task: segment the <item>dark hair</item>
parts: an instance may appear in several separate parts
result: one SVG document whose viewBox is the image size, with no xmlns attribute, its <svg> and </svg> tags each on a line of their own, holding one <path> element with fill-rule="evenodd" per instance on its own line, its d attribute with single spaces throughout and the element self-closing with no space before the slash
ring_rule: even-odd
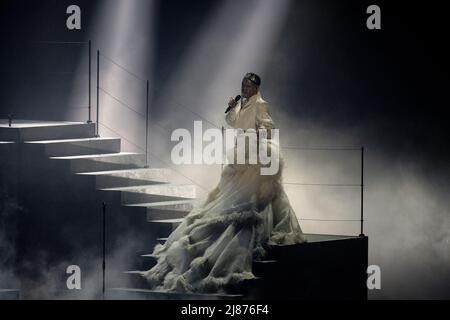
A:
<svg viewBox="0 0 450 320">
<path fill-rule="evenodd" d="M 247 73 L 244 77 L 244 79 L 246 79 L 252 82 L 258 86 L 260 86 L 261 83 L 261 79 L 257 74 L 253 73 L 249 72 L 251 73 Z"/>
</svg>

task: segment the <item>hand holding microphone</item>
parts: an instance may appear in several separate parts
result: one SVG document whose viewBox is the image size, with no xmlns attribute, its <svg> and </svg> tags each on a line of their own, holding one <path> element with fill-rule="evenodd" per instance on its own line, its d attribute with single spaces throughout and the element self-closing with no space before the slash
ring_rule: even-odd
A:
<svg viewBox="0 0 450 320">
<path fill-rule="evenodd" d="M 239 96 L 238 94 L 234 99 L 230 99 L 230 101 L 228 103 L 228 107 L 225 112 L 226 113 L 227 113 L 233 108 L 237 105 L 237 103 L 241 98 L 240 94 Z"/>
</svg>

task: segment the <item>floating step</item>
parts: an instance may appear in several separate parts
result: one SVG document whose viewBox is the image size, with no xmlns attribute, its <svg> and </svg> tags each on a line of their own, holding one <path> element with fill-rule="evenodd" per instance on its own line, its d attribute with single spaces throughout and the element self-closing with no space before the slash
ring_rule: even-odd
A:
<svg viewBox="0 0 450 320">
<path fill-rule="evenodd" d="M 258 268 L 264 268 L 268 266 L 272 266 L 271 267 L 275 266 L 278 262 L 278 260 L 257 260 L 259 261 L 254 260 L 253 263 L 253 269 Z M 150 253 L 151 254 L 144 254 L 140 255 L 141 257 L 146 258 L 156 259 L 156 257 L 154 255 Z M 168 241 L 166 240 L 169 238 L 159 238 L 157 239 L 158 241 L 162 240 L 162 242 Z"/>
<path fill-rule="evenodd" d="M 181 218 L 177 218 L 179 219 L 156 219 L 148 220 L 149 222 L 158 223 L 167 223 L 169 224 L 180 223 L 184 220 Z"/>
<path fill-rule="evenodd" d="M 20 299 L 20 290 L 14 289 L 0 289 L 0 300 L 16 300 Z"/>
<path fill-rule="evenodd" d="M 308 234 L 310 233 L 304 235 L 309 243 L 318 242 L 330 241 L 343 240 L 355 238 L 355 236 L 347 235 L 339 235 L 321 234 Z"/>
<path fill-rule="evenodd" d="M 237 299 L 242 298 L 242 294 L 237 293 L 229 294 L 211 294 L 189 293 L 180 293 L 166 292 L 154 290 L 144 289 L 146 286 L 148 287 L 146 279 L 139 275 L 143 272 L 134 270 L 132 271 L 125 271 L 124 274 L 132 277 L 128 280 L 140 288 L 110 288 L 113 290 L 122 290 L 126 291 L 128 290 L 131 292 L 137 290 L 141 293 L 145 293 L 149 295 L 147 299 L 162 299 L 165 295 L 169 295 L 167 299 L 214 299 L 212 300 L 221 299 Z M 154 297 L 152 294 L 158 295 Z"/>
<path fill-rule="evenodd" d="M 260 276 L 265 277 L 273 273 L 274 268 L 279 264 L 277 260 L 270 259 L 272 260 L 267 260 L 253 261 L 252 270 L 253 274 L 256 276 Z"/>
<path fill-rule="evenodd" d="M 135 270 L 131 271 L 126 271 L 122 273 L 127 276 L 125 284 L 126 287 L 133 287 L 146 288 L 148 287 L 148 283 L 146 279 L 145 278 L 141 276 L 142 271 L 138 271 Z"/>
<path fill-rule="evenodd" d="M 25 141 L 44 140 L 61 139 L 84 138 L 95 137 L 95 123 L 72 122 L 62 121 L 50 121 L 28 120 L 13 120 L 12 127 L 8 127 L 8 119 L 0 119 L 0 140 L 13 141 Z"/>
<path fill-rule="evenodd" d="M 161 202 L 173 200 L 191 200 L 195 199 L 196 188 L 192 185 L 159 184 L 159 185 L 148 186 L 134 189 L 135 190 L 128 190 L 122 191 L 122 203 L 125 205 L 143 203 Z"/>
<path fill-rule="evenodd" d="M 3 156 L 3 155 L 7 155 L 11 153 L 15 150 L 17 150 L 17 144 L 13 141 L 0 141 L 0 151 L 2 154 L 2 158 Z M 0 157 L 0 161 L 4 159 L 1 159 Z M 5 156 L 4 160 L 6 158 Z"/>
<path fill-rule="evenodd" d="M 145 207 L 145 208 L 163 210 L 171 210 L 188 211 L 192 210 L 193 206 L 196 201 L 196 199 L 186 199 L 182 200 L 177 200 L 154 202 L 141 203 L 133 204 L 126 204 L 126 206 Z"/>
<path fill-rule="evenodd" d="M 86 155 L 112 153 L 119 153 L 120 151 L 121 143 L 120 138 L 108 137 L 96 137 L 92 138 L 65 139 L 51 140 L 25 141 L 26 144 L 38 145 L 43 147 L 46 155 L 50 157 L 55 156 L 67 156 Z"/>
<path fill-rule="evenodd" d="M 328 241 L 342 240 L 347 239 L 358 238 L 354 236 L 338 235 L 314 234 L 305 234 L 309 244 L 310 243 Z M 276 260 L 263 260 L 259 261 L 253 261 L 256 263 L 264 264 L 271 263 L 275 263 L 278 261 Z M 300 244 L 296 244 L 294 245 L 289 245 L 285 246 L 281 245 L 273 245 L 272 248 L 282 247 L 297 246 Z M 167 238 L 159 238 L 156 240 L 161 241 L 165 241 L 169 238 L 165 237 Z"/>
<path fill-rule="evenodd" d="M 182 223 L 184 219 L 182 218 L 176 218 L 172 219 L 150 219 L 146 221 L 152 224 L 159 225 L 165 227 L 169 227 L 169 234 L 165 233 L 167 236 L 176 229 Z"/>
<path fill-rule="evenodd" d="M 108 290 L 108 299 L 121 299 L 144 300 L 238 300 L 243 298 L 243 295 L 237 294 L 205 294 L 183 293 L 179 293 L 167 292 L 152 290 L 136 288 L 112 288 Z"/>
<path fill-rule="evenodd" d="M 142 271 L 137 270 L 134 270 L 130 271 L 126 271 L 123 273 L 128 274 L 132 274 L 139 275 Z"/>
<path fill-rule="evenodd" d="M 188 215 L 190 211 L 174 210 L 162 210 L 151 208 L 147 208 L 147 221 L 162 219 L 182 219 Z"/>
<path fill-rule="evenodd" d="M 128 204 L 121 205 L 129 209 L 134 208 L 132 212 L 139 214 L 145 215 L 149 219 L 179 218 L 184 218 L 192 209 L 196 200 L 191 199 L 183 200 L 172 200 L 167 201 L 146 203 Z"/>
<path fill-rule="evenodd" d="M 72 173 L 102 171 L 124 169 L 144 168 L 146 158 L 145 154 L 126 152 L 121 152 L 119 153 L 100 154 L 90 155 L 68 156 L 54 157 L 50 157 L 50 159 L 60 161 L 70 161 L 70 168 Z"/>
<path fill-rule="evenodd" d="M 114 190 L 118 191 L 135 189 L 137 187 L 144 187 L 159 184 L 170 183 L 171 170 L 163 168 L 140 168 L 138 169 L 122 170 L 114 172 L 110 172 L 102 174 L 98 174 L 96 177 L 96 185 L 97 189 L 106 190 Z"/>
</svg>

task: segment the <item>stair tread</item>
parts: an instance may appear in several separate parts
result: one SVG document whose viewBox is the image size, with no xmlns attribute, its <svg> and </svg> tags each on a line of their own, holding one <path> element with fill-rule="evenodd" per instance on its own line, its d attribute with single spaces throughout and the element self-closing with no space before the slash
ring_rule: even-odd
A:
<svg viewBox="0 0 450 320">
<path fill-rule="evenodd" d="M 160 206 L 173 205 L 180 204 L 193 203 L 197 200 L 195 199 L 185 199 L 181 200 L 170 200 L 166 201 L 150 202 L 145 203 L 127 204 L 123 204 L 123 206 L 129 206 L 144 207 L 148 207 L 152 208 Z"/>
<path fill-rule="evenodd" d="M 344 239 L 358 238 L 358 236 L 344 235 L 339 235 L 319 234 L 304 234 L 306 237 L 309 243 L 313 242 L 332 241 Z M 276 244 L 271 246 L 275 248 L 280 247 L 282 248 L 285 247 L 302 245 L 302 243 L 297 243 L 299 244 Z M 254 261 L 254 262 L 259 263 L 271 263 L 279 261 L 271 259 L 269 260 Z M 161 237 L 156 239 L 159 241 L 167 241 L 168 237 Z M 144 254 L 140 256 L 144 256 L 148 257 L 152 255 L 150 254 Z"/>
<path fill-rule="evenodd" d="M 155 181 L 151 182 L 151 180 L 149 180 L 149 183 L 144 185 L 132 186 L 115 187 L 97 188 L 97 190 L 110 191 L 131 191 L 135 189 L 141 188 L 150 187 L 158 185 L 164 185 L 169 184 L 169 182 L 165 182 L 157 181 L 155 178 Z"/>
<path fill-rule="evenodd" d="M 278 262 L 278 260 L 254 260 L 253 263 L 260 264 L 269 264 Z"/>
<path fill-rule="evenodd" d="M 0 289 L 0 292 L 4 293 L 9 292 L 18 292 L 21 290 L 17 289 Z"/>
<path fill-rule="evenodd" d="M 169 292 L 154 290 L 138 288 L 109 288 L 108 290 L 124 291 L 129 292 L 136 292 L 145 293 L 156 294 L 165 295 L 182 296 L 203 297 L 209 297 L 207 296 L 216 297 L 231 297 L 236 298 L 244 296 L 240 294 L 217 294 L 213 293 L 209 294 L 205 293 L 179 293 Z"/>
<path fill-rule="evenodd" d="M 132 275 L 137 274 L 141 274 L 146 271 L 138 270 L 131 270 L 127 271 L 124 271 L 123 273 Z M 263 278 L 256 276 L 254 278 L 250 279 L 246 279 L 245 281 L 261 280 Z"/>
<path fill-rule="evenodd" d="M 125 152 L 119 152 L 117 153 L 112 153 L 94 154 L 86 155 L 66 156 L 53 156 L 49 158 L 52 159 L 88 159 L 93 158 L 112 157 L 128 155 L 146 155 L 141 153 Z"/>
<path fill-rule="evenodd" d="M 111 137 L 92 137 L 90 138 L 80 138 L 64 139 L 48 140 L 24 141 L 24 143 L 38 144 L 42 144 L 61 143 L 79 142 L 90 141 L 94 141 L 113 140 L 117 140 L 121 138 Z"/>
<path fill-rule="evenodd" d="M 124 169 L 110 170 L 102 171 L 84 172 L 80 172 L 74 174 L 83 175 L 109 175 L 119 173 L 133 172 L 137 171 L 156 170 L 166 170 L 166 168 L 132 168 L 128 169 Z"/>
<path fill-rule="evenodd" d="M 125 274 L 141 274 L 142 272 L 143 271 L 135 270 L 131 270 L 129 271 L 124 271 Z"/>
<path fill-rule="evenodd" d="M 253 263 L 258 264 L 273 264 L 278 262 L 278 260 L 253 260 Z M 144 254 L 140 255 L 141 257 L 150 258 L 156 258 L 153 254 L 149 253 L 151 254 Z M 129 271 L 125 273 L 132 274 L 136 273 L 137 274 L 141 272 L 142 271 Z M 156 240 L 163 239 L 167 240 L 167 238 L 159 238 Z"/>
<path fill-rule="evenodd" d="M 117 187 L 116 189 L 126 188 L 128 190 L 136 191 L 140 193 L 147 193 L 141 189 L 152 189 L 162 187 L 162 188 L 167 187 L 195 187 L 195 185 L 191 184 L 176 184 L 172 183 L 168 182 L 170 183 L 166 183 L 152 184 L 139 186 L 123 187 Z"/>
<path fill-rule="evenodd" d="M 25 120 L 13 119 L 11 128 L 9 126 L 8 119 L 0 119 L 0 127 L 3 127 L 12 129 L 38 127 L 62 126 L 78 125 L 83 124 L 87 125 L 87 123 L 83 122 L 60 121 L 52 121 L 30 120 Z"/>
<path fill-rule="evenodd" d="M 331 241 L 349 239 L 354 238 L 358 238 L 358 236 L 344 235 L 321 234 L 316 234 L 306 233 L 304 235 L 309 243 L 316 242 Z M 280 246 L 287 246 L 285 245 L 277 245 Z"/>
<path fill-rule="evenodd" d="M 185 219 L 183 218 L 174 218 L 172 219 L 152 219 L 148 220 L 148 222 L 157 223 L 176 223 L 181 222 Z"/>
</svg>

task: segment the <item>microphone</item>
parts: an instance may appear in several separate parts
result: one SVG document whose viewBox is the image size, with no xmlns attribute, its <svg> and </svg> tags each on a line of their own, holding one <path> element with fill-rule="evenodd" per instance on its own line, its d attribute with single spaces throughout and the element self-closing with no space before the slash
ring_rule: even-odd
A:
<svg viewBox="0 0 450 320">
<path fill-rule="evenodd" d="M 241 99 L 241 96 L 239 95 L 237 95 L 234 100 L 237 102 Z M 229 112 L 232 108 L 229 106 L 228 107 L 225 112 L 225 114 Z"/>
</svg>

